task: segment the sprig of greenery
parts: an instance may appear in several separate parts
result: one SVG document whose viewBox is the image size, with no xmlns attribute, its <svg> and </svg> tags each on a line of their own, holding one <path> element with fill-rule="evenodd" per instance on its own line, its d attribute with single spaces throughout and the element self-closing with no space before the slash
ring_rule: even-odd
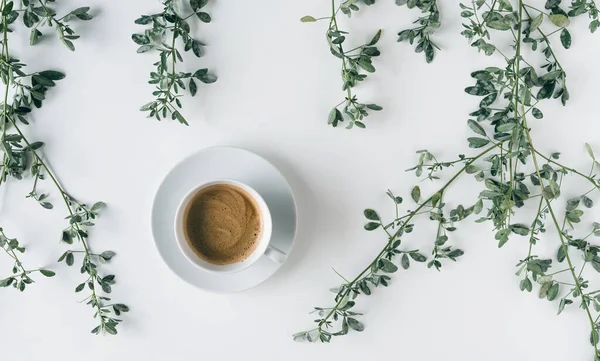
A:
<svg viewBox="0 0 600 361">
<path fill-rule="evenodd" d="M 589 26 L 590 31 L 593 33 L 600 27 L 600 20 L 598 19 L 600 11 L 598 9 L 594 0 L 573 0 L 570 7 L 572 9 L 567 13 L 571 17 L 575 17 L 583 14 L 587 14 L 591 20 Z M 556 3 L 556 1 L 552 2 L 558 6 L 561 3 Z"/>
<path fill-rule="evenodd" d="M 56 27 L 56 31 L 63 44 L 69 49 L 75 51 L 73 41 L 81 37 L 67 24 L 74 19 L 86 21 L 93 19 L 93 15 L 89 14 L 90 7 L 81 7 L 73 10 L 61 17 L 57 19 L 57 12 L 48 4 L 57 2 L 54 0 L 21 0 L 21 9 L 15 11 L 11 11 L 10 17 L 18 17 L 17 11 L 22 13 L 22 19 L 25 26 L 30 29 L 30 45 L 35 45 L 40 41 L 43 35 L 40 28 L 44 26 L 52 27 Z"/>
<path fill-rule="evenodd" d="M 13 261 L 12 275 L 6 278 L 0 280 L 0 287 L 7 287 L 12 286 L 22 292 L 25 290 L 27 285 L 34 283 L 34 280 L 29 276 L 32 274 L 39 273 L 46 277 L 54 277 L 55 272 L 45 269 L 32 269 L 34 270 L 27 269 L 19 258 L 18 253 L 25 253 L 25 248 L 20 245 L 17 239 L 13 238 L 13 239 L 7 237 L 1 226 L 0 228 L 0 247 Z"/>
<path fill-rule="evenodd" d="M 417 39 L 417 44 L 415 48 L 415 52 L 419 53 L 423 52 L 427 63 L 431 63 L 434 59 L 435 55 L 435 49 L 441 49 L 431 39 L 431 35 L 437 31 L 441 25 L 440 20 L 440 13 L 437 4 L 437 0 L 396 0 L 396 5 L 401 6 L 405 5 L 410 9 L 417 8 L 424 14 L 413 23 L 420 25 L 417 27 L 403 30 L 398 33 L 398 42 L 407 41 L 411 44 Z"/>
<path fill-rule="evenodd" d="M 345 283 L 339 288 L 334 290 L 336 294 L 334 307 L 328 308 L 315 307 L 322 317 L 316 320 L 317 328 L 295 334 L 293 338 L 297 341 L 307 340 L 313 342 L 318 341 L 329 342 L 332 336 L 339 336 L 347 334 L 348 330 L 346 324 L 350 315 L 346 312 L 356 305 L 356 298 L 360 295 L 368 296 L 372 294 L 370 287 L 382 286 L 387 287 L 391 280 L 390 276 L 381 273 L 395 273 L 400 268 L 393 262 L 396 257 L 401 255 L 400 263 L 403 269 L 408 269 L 410 265 L 410 260 L 421 263 L 427 262 L 428 258 L 418 250 L 401 250 L 402 239 L 414 231 L 414 219 L 420 216 L 428 216 L 431 221 L 435 223 L 438 231 L 434 240 L 433 258 L 427 263 L 429 269 L 433 267 L 439 270 L 442 266 L 441 259 L 446 258 L 453 260 L 463 255 L 463 251 L 447 245 L 448 239 L 448 232 L 456 231 L 456 225 L 470 215 L 480 213 L 483 205 L 476 205 L 466 208 L 461 205 L 447 212 L 448 205 L 443 201 L 446 191 L 463 173 L 471 170 L 475 162 L 485 156 L 501 144 L 489 147 L 474 157 L 468 158 L 462 155 L 458 161 L 431 164 L 430 169 L 442 169 L 448 164 L 464 163 L 462 168 L 435 193 L 427 198 L 423 198 L 420 187 L 416 186 L 411 190 L 410 197 L 416 204 L 416 208 L 407 210 L 406 214 L 401 216 L 399 207 L 403 202 L 403 198 L 395 196 L 391 191 L 387 193 L 395 205 L 395 218 L 390 222 L 383 222 L 378 213 L 371 209 L 365 209 L 364 214 L 368 221 L 364 227 L 367 231 L 380 229 L 384 232 L 387 240 L 386 244 L 382 250 L 367 267 L 352 280 Z M 420 163 L 415 169 L 422 168 L 425 160 L 433 160 L 434 156 L 429 151 L 421 151 L 420 156 Z M 335 321 L 341 322 L 341 329 L 334 332 L 329 330 Z M 361 325 L 356 328 L 350 327 L 357 331 L 361 331 L 365 328 Z"/>
<path fill-rule="evenodd" d="M 589 322 L 591 342 L 596 360 L 600 360 L 598 345 L 600 330 L 600 289 L 594 291 L 585 271 L 588 264 L 595 271 L 600 272 L 600 247 L 590 242 L 590 236 L 600 236 L 600 222 L 584 222 L 585 208 L 593 208 L 594 198 L 600 189 L 600 165 L 590 146 L 586 145 L 591 161 L 590 172 L 584 172 L 559 162 L 560 153 L 544 154 L 534 146 L 532 122 L 544 117 L 539 105 L 546 99 L 557 98 L 565 105 L 569 99 L 565 72 L 553 48 L 553 37 L 558 36 L 563 47 L 570 48 L 571 35 L 567 28 L 572 17 L 583 13 L 571 14 L 560 8 L 560 1 L 547 1 L 546 11 L 530 6 L 522 0 L 475 0 L 469 5 L 461 4 L 462 16 L 469 20 L 462 34 L 471 40 L 471 45 L 489 55 L 499 53 L 506 62 L 506 67 L 487 67 L 470 74 L 475 83 L 464 90 L 479 99 L 479 107 L 469 115 L 468 125 L 475 135 L 466 139 L 470 149 L 484 149 L 474 156 L 460 155 L 457 160 L 439 162 L 429 151 L 420 151 L 418 164 L 410 169 L 419 177 L 434 181 L 441 178 L 440 173 L 459 164 L 463 165 L 441 188 L 423 201 L 419 186 L 412 188 L 411 197 L 419 206 L 400 218 L 397 206 L 402 200 L 389 193 L 396 204 L 396 216 L 393 222 L 385 224 L 374 210 L 364 211 L 370 222 L 364 227 L 368 230 L 384 229 L 388 242 L 371 264 L 352 280 L 344 283 L 336 295 L 334 307 L 325 309 L 315 328 L 295 335 L 295 339 L 328 342 L 331 337 L 347 333 L 350 321 L 348 311 L 355 306 L 354 299 L 361 294 L 367 295 L 371 292 L 360 289 L 359 282 L 367 281 L 374 264 L 376 270 L 392 272 L 399 268 L 392 261 L 394 255 L 402 253 L 401 265 L 407 264 L 406 252 L 398 250 L 401 236 L 413 230 L 412 219 L 421 214 L 427 214 L 432 221 L 437 222 L 437 237 L 434 241 L 433 258 L 427 265 L 438 270 L 443 258 L 457 259 L 463 252 L 446 247 L 447 233 L 456 229 L 456 224 L 474 214 L 482 214 L 476 222 L 490 222 L 499 247 L 503 246 L 514 236 L 529 237 L 527 255 L 517 263 L 521 291 L 533 291 L 535 282 L 539 284 L 539 297 L 558 302 L 558 313 L 577 301 Z M 481 190 L 473 205 L 468 207 L 458 206 L 445 215 L 443 199 L 451 198 L 449 185 L 466 174 L 471 174 L 481 185 Z M 568 175 L 585 181 L 590 187 L 567 201 L 566 209 L 560 215 L 556 204 L 566 186 Z M 507 32 L 513 37 L 512 53 L 502 53 L 491 40 L 496 31 Z M 552 260 L 535 254 L 535 245 L 543 237 L 556 243 L 557 253 Z M 522 50 L 527 45 L 544 56 L 545 64 L 535 67 Z M 524 208 L 519 214 L 526 213 L 528 203 L 534 203 L 537 210 L 525 224 L 514 219 L 517 209 Z M 341 324 L 341 330 L 333 332 L 329 329 L 337 319 Z M 595 6 L 587 5 L 583 8 L 593 19 Z M 567 264 L 554 272 L 550 271 L 554 262 Z M 571 9 L 581 9 L 582 5 L 574 0 Z M 575 235 L 575 226 L 584 230 L 582 236 Z M 583 261 L 578 265 L 574 254 L 580 254 Z M 391 263 L 382 262 L 383 256 Z M 351 329 L 362 331 L 362 326 Z"/>
<path fill-rule="evenodd" d="M 183 72 L 177 69 L 177 62 L 183 62 L 183 58 L 177 44 L 177 38 L 181 39 L 184 52 L 191 50 L 197 58 L 203 56 L 203 48 L 205 44 L 191 36 L 191 28 L 188 20 L 193 17 L 204 23 L 208 23 L 212 20 L 210 15 L 202 10 L 210 0 L 188 0 L 192 13 L 188 15 L 183 15 L 181 0 L 163 0 L 164 9 L 161 13 L 149 15 L 143 15 L 134 22 L 140 25 L 152 25 L 142 33 L 132 34 L 132 40 L 140 46 L 136 52 L 143 53 L 152 50 L 157 50 L 161 59 L 155 63 L 156 71 L 150 73 L 149 84 L 156 84 L 156 89 L 153 93 L 156 99 L 142 106 L 139 110 L 149 112 L 148 117 L 155 117 L 158 121 L 169 116 L 185 125 L 190 125 L 179 110 L 182 106 L 180 90 L 185 90 L 187 85 L 189 92 L 192 96 L 196 95 L 198 88 L 196 80 L 206 84 L 214 83 L 218 78 L 210 73 L 205 67 L 192 72 Z"/>
<path fill-rule="evenodd" d="M 301 22 L 314 22 L 322 20 L 329 20 L 329 25 L 326 33 L 326 37 L 332 54 L 342 61 L 342 78 L 343 84 L 342 88 L 346 93 L 345 99 L 331 109 L 328 118 L 328 124 L 336 127 L 341 123 L 348 119 L 347 130 L 354 127 L 365 128 L 364 118 L 369 115 L 369 111 L 379 111 L 384 108 L 376 104 L 361 103 L 353 93 L 353 89 L 356 85 L 365 80 L 368 76 L 363 72 L 372 73 L 376 71 L 371 58 L 379 56 L 381 51 L 376 47 L 381 35 L 380 29 L 368 43 L 345 51 L 343 45 L 349 33 L 339 29 L 337 15 L 340 11 L 350 17 L 352 13 L 359 10 L 358 4 L 361 0 L 346 0 L 336 7 L 335 0 L 331 0 L 331 15 L 327 17 L 317 18 L 310 16 L 301 17 Z M 375 1 L 362 0 L 367 5 L 372 5 Z"/>
<path fill-rule="evenodd" d="M 2 50 L 0 56 L 0 77 L 5 85 L 4 98 L 0 111 L 0 150 L 2 154 L 2 162 L 0 166 L 0 186 L 10 177 L 20 180 L 28 175 L 33 178 L 32 189 L 27 197 L 36 200 L 43 208 L 52 209 L 53 205 L 48 194 L 38 191 L 38 187 L 43 180 L 50 179 L 66 208 L 69 225 L 62 233 L 62 241 L 70 245 L 76 240 L 81 245 L 82 249 L 68 251 L 61 258 L 69 265 L 73 264 L 73 253 L 80 253 L 84 256 L 80 273 L 87 273 L 88 277 L 83 286 L 79 285 L 76 289 L 77 293 L 87 285 L 91 292 L 90 296 L 86 298 L 88 304 L 95 309 L 95 316 L 99 321 L 99 326 L 93 329 L 94 334 L 104 331 L 116 335 L 116 324 L 121 321 L 110 314 L 113 313 L 117 316 L 128 311 L 127 305 L 107 303 L 110 299 L 100 294 L 97 285 L 106 293 L 110 293 L 115 277 L 112 275 L 101 277 L 94 260 L 109 261 L 115 253 L 107 250 L 99 255 L 92 253 L 88 240 L 88 228 L 94 225 L 92 221 L 98 216 L 98 211 L 105 205 L 100 201 L 90 208 L 79 202 L 67 192 L 52 171 L 40 153 L 43 142 L 31 142 L 21 128 L 22 124 L 28 125 L 27 115 L 35 108 L 40 108 L 47 92 L 66 76 L 62 72 L 51 70 L 29 73 L 25 73 L 25 64 L 10 56 L 9 49 L 8 34 L 12 30 L 8 27 L 17 20 L 19 14 L 15 14 L 13 1 L 1 0 L 2 30 Z M 13 250 L 22 251 L 16 240 L 10 240 L 2 234 L 5 239 L 6 248 L 16 263 L 17 274 L 21 275 L 19 280 L 14 279 L 5 282 L 23 290 L 25 285 L 32 282 L 28 275 L 33 271 L 26 270 Z M 53 275 L 53 271 L 39 270 L 45 276 Z M 8 98 L 13 88 L 12 103 Z"/>
</svg>

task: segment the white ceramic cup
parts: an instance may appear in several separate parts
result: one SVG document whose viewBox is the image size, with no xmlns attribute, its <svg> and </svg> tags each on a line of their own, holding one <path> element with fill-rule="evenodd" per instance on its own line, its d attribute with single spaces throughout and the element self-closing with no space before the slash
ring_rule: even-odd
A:
<svg viewBox="0 0 600 361">
<path fill-rule="evenodd" d="M 221 179 L 202 184 L 197 186 L 187 193 L 180 203 L 177 210 L 175 218 L 175 234 L 178 245 L 182 253 L 191 263 L 204 270 L 216 273 L 233 273 L 241 271 L 249 267 L 256 262 L 264 255 L 276 262 L 281 263 L 285 260 L 286 254 L 274 247 L 270 245 L 273 226 L 270 210 L 261 195 L 251 187 L 238 181 L 227 179 Z M 190 247 L 185 239 L 183 227 L 183 217 L 186 206 L 198 192 L 207 187 L 220 184 L 232 185 L 240 188 L 249 194 L 255 201 L 259 208 L 262 228 L 258 245 L 253 252 L 246 259 L 232 264 L 224 265 L 219 265 L 208 262 L 198 257 Z"/>
</svg>

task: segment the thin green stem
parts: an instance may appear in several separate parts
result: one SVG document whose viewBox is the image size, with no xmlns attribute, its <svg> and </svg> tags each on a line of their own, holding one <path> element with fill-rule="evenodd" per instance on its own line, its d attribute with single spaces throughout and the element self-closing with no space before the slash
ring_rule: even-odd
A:
<svg viewBox="0 0 600 361">
<path fill-rule="evenodd" d="M 538 208 L 535 219 L 532 223 L 530 233 L 530 237 L 529 248 L 527 258 L 529 259 L 531 256 L 532 251 L 534 243 L 534 237 L 536 225 L 538 220 L 541 216 L 543 201 L 544 203 L 544 198 L 540 196 L 540 201 L 538 207 Z"/>
<path fill-rule="evenodd" d="M 332 270 L 341 278 L 346 282 L 348 283 L 351 281 L 349 281 L 334 268 L 332 266 Z"/>
<path fill-rule="evenodd" d="M 335 4 L 335 0 L 331 0 L 332 11 L 332 15 L 330 24 L 332 24 L 335 31 L 339 31 L 337 20 L 337 13 Z M 343 48 L 342 44 L 338 45 L 342 58 L 343 73 L 346 78 L 348 71 L 346 61 L 346 57 Z M 353 104 L 352 100 L 353 98 L 350 86 L 348 86 L 346 90 L 347 94 L 347 100 Z M 355 106 L 356 109 L 356 105 Z"/>
<path fill-rule="evenodd" d="M 533 152 L 534 152 L 542 158 L 549 162 L 554 164 L 560 167 L 565 170 L 569 171 L 580 176 L 588 181 L 593 184 L 595 188 L 600 188 L 600 186 L 593 178 L 582 173 L 573 168 L 564 165 L 546 156 L 538 151 L 534 149 L 533 148 Z"/>
</svg>

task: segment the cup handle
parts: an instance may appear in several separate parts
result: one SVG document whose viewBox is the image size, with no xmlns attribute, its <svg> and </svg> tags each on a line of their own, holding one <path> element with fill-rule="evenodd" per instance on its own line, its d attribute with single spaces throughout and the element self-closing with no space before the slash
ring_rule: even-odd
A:
<svg viewBox="0 0 600 361">
<path fill-rule="evenodd" d="M 281 264 L 284 263 L 285 259 L 287 258 L 287 254 L 275 247 L 270 245 L 265 252 L 265 255 L 270 259 L 277 263 Z"/>
</svg>

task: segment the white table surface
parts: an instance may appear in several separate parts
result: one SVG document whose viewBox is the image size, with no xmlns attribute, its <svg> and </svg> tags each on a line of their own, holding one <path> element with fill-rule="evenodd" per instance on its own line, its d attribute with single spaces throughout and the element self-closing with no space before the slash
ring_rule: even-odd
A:
<svg viewBox="0 0 600 361">
<path fill-rule="evenodd" d="M 185 98 L 184 110 L 191 127 L 145 119 L 137 108 L 151 99 L 152 86 L 146 83 L 155 55 L 137 55 L 129 34 L 142 29 L 132 22 L 138 15 L 159 9 L 159 2 L 139 0 L 117 1 L 88 0 L 97 16 L 92 22 L 76 25 L 82 36 L 72 54 L 54 40 L 25 51 L 26 33 L 11 38 L 11 51 L 34 69 L 53 68 L 64 70 L 68 76 L 50 93 L 43 109 L 34 113 L 29 135 L 46 142 L 45 154 L 70 193 L 86 202 L 102 200 L 109 204 L 91 235 L 93 249 L 112 249 L 119 254 L 106 269 L 117 275 L 113 298 L 132 307 L 116 337 L 90 335 L 89 330 L 95 326 L 90 307 L 79 304 L 74 288 L 83 279 L 77 270 L 53 263 L 66 248 L 57 241 L 64 222 L 61 210 L 47 211 L 26 198 L 29 182 L 11 182 L 0 189 L 0 222 L 7 231 L 28 246 L 27 263 L 56 269 L 58 277 L 40 280 L 21 294 L 10 289 L 0 290 L 0 359 L 9 361 L 70 360 L 303 360 L 397 358 L 414 361 L 453 360 L 592 360 L 587 320 L 575 306 L 556 318 L 556 305 L 519 291 L 514 265 L 526 254 L 526 240 L 515 238 L 499 251 L 488 224 L 470 224 L 455 235 L 454 244 L 466 250 L 459 263 L 446 265 L 441 273 L 418 266 L 394 276 L 393 285 L 359 302 L 357 310 L 364 311 L 365 332 L 334 339 L 331 345 L 294 343 L 290 334 L 310 327 L 314 318 L 307 313 L 315 306 L 330 306 L 333 296 L 327 290 L 340 282 L 331 267 L 350 277 L 363 268 L 384 244 L 382 234 L 364 232 L 362 210 L 371 206 L 389 218 L 393 209 L 384 193 L 388 187 L 406 197 L 415 177 L 403 171 L 414 163 L 416 149 L 428 148 L 447 160 L 466 150 L 467 114 L 476 107 L 476 101 L 461 90 L 472 83 L 468 73 L 487 65 L 502 65 L 501 58 L 478 55 L 462 37 L 458 5 L 442 4 L 444 26 L 435 38 L 444 49 L 430 66 L 406 44 L 396 44 L 396 34 L 419 15 L 382 0 L 341 25 L 352 33 L 349 42 L 364 43 L 380 27 L 386 29 L 380 45 L 383 56 L 374 61 L 378 71 L 356 90 L 359 99 L 383 105 L 386 110 L 367 118 L 367 131 L 329 128 L 325 123 L 329 108 L 341 100 L 339 61 L 330 54 L 324 39 L 325 23 L 301 24 L 298 19 L 303 15 L 328 16 L 330 2 L 322 0 L 213 1 L 209 8 L 214 20 L 196 32 L 209 46 L 203 59 L 186 58 L 185 69 L 209 66 L 219 78 L 217 84 L 200 86 L 197 98 Z M 213 295 L 187 285 L 168 270 L 156 251 L 150 233 L 150 207 L 155 190 L 167 171 L 185 156 L 212 145 L 231 145 L 247 148 L 269 159 L 286 174 L 298 198 L 300 226 L 295 250 L 279 274 L 253 290 L 233 295 Z M 600 34 L 590 35 L 585 18 L 573 22 L 573 47 L 568 51 L 555 47 L 568 73 L 572 100 L 565 109 L 556 102 L 544 102 L 545 119 L 532 123 L 539 148 L 550 151 L 560 150 L 576 166 L 588 166 L 583 143 L 587 141 L 600 149 L 597 103 L 599 81 Z M 429 251 L 433 229 L 421 226 L 405 245 Z M 478 193 L 468 180 L 454 191 L 471 203 Z M 0 275 L 9 274 L 10 263 L 0 256 Z M 539 248 L 549 254 L 556 248 L 552 239 Z M 424 193 L 434 190 L 433 185 L 424 185 Z M 82 3 L 64 0 L 74 7 Z M 47 181 L 44 186 L 56 197 Z"/>
</svg>

